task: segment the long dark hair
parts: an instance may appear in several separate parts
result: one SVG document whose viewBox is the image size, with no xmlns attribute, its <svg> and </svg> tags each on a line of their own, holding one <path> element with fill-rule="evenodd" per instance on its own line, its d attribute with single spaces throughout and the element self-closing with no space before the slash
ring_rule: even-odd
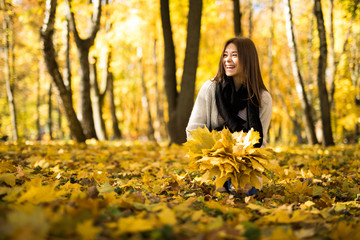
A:
<svg viewBox="0 0 360 240">
<path fill-rule="evenodd" d="M 235 37 L 237 38 L 232 38 L 226 41 L 220 58 L 218 70 L 213 80 L 218 84 L 224 82 L 227 78 L 224 67 L 223 60 L 223 55 L 226 48 L 231 42 L 236 46 L 238 53 L 239 63 L 242 64 L 243 71 L 245 74 L 245 83 L 248 93 L 250 99 L 254 104 L 253 97 L 255 97 L 260 108 L 261 104 L 261 90 L 267 90 L 265 86 L 261 75 L 258 56 L 257 51 L 255 45 L 251 39 L 243 37 Z"/>
</svg>

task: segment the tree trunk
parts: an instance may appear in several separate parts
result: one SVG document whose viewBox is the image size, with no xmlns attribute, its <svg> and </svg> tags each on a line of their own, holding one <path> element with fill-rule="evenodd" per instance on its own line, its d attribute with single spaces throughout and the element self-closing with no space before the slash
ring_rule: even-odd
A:
<svg viewBox="0 0 360 240">
<path fill-rule="evenodd" d="M 97 138 L 94 123 L 92 107 L 90 93 L 90 75 L 89 52 L 90 48 L 94 43 L 95 38 L 100 26 L 101 6 L 101 1 L 99 0 L 95 1 L 94 6 L 94 11 L 91 22 L 90 27 L 90 35 L 85 39 L 80 38 L 76 25 L 74 15 L 71 11 L 71 0 L 67 0 L 68 4 L 67 5 L 67 17 L 70 23 L 70 29 L 72 30 L 76 44 L 78 49 L 78 54 L 80 63 L 79 76 L 80 74 L 79 93 L 79 100 L 78 104 L 79 108 L 79 112 L 78 114 L 86 136 L 88 139 L 93 138 Z"/>
<path fill-rule="evenodd" d="M 179 94 L 176 89 L 176 77 L 175 73 L 176 69 L 175 64 L 175 52 L 170 21 L 169 6 L 169 0 L 160 0 L 161 12 L 161 18 L 163 26 L 163 34 L 165 47 L 164 56 L 164 71 L 165 87 L 168 101 L 169 121 L 168 126 L 171 144 L 172 143 L 180 144 L 186 142 L 186 136 L 185 129 L 189 119 L 194 101 L 196 70 L 198 62 L 198 58 L 200 35 L 201 18 L 202 6 L 202 0 L 196 1 L 189 1 L 189 8 L 188 23 L 186 45 L 184 65 L 184 69 L 181 84 L 181 91 Z"/>
<path fill-rule="evenodd" d="M 336 60 L 334 34 L 334 20 L 333 16 L 334 8 L 334 0 L 330 0 L 330 32 L 329 36 L 330 40 L 329 53 L 329 67 L 328 65 L 329 73 L 329 80 L 330 84 L 335 83 L 335 78 L 336 72 L 335 71 Z M 330 88 L 330 103 L 332 102 L 331 87 Z"/>
<path fill-rule="evenodd" d="M 43 25 L 41 29 L 41 40 L 42 48 L 44 55 L 45 61 L 48 71 L 52 78 L 54 84 L 56 88 L 59 99 L 68 122 L 72 137 L 78 142 L 85 142 L 86 138 L 83 132 L 82 127 L 79 121 L 76 116 L 75 112 L 72 105 L 72 97 L 69 91 L 67 90 L 62 77 L 59 71 L 58 65 L 55 59 L 55 49 L 53 43 L 54 26 L 56 9 L 57 4 L 57 0 L 46 0 L 46 8 L 45 17 Z"/>
<path fill-rule="evenodd" d="M 302 76 L 299 67 L 299 63 L 298 56 L 297 47 L 294 34 L 291 7 L 290 0 L 285 0 L 285 8 L 286 23 L 288 43 L 290 48 L 291 61 L 293 73 L 296 85 L 296 89 L 301 102 L 302 109 L 304 113 L 305 127 L 307 135 L 308 140 L 311 145 L 317 144 L 318 142 L 316 136 L 314 123 L 312 115 L 312 111 L 311 106 L 308 101 L 308 98 L 306 93 L 304 84 Z"/>
<path fill-rule="evenodd" d="M 175 49 L 173 41 L 172 33 L 172 29 L 170 20 L 169 5 L 169 0 L 160 0 L 161 8 L 161 16 L 163 32 L 164 44 L 164 79 L 168 105 L 168 112 L 169 116 L 168 129 L 170 138 L 170 142 L 176 142 L 176 106 L 178 94 L 176 87 L 177 87 L 176 74 L 175 53 Z"/>
<path fill-rule="evenodd" d="M 269 82 L 270 92 L 272 96 L 273 94 L 273 85 L 274 77 L 272 69 L 273 71 L 273 56 L 272 51 L 274 35 L 274 16 L 273 18 L 274 10 L 274 1 L 276 0 L 272 0 L 271 9 L 270 29 L 269 27 L 270 32 L 270 36 L 268 50 L 268 56 L 269 74 Z"/>
<path fill-rule="evenodd" d="M 109 71 L 111 59 L 112 54 L 111 51 L 112 48 L 110 46 L 108 54 L 106 67 L 108 82 L 108 88 L 107 93 L 108 91 L 108 97 L 110 112 L 111 116 L 112 124 L 113 139 L 116 140 L 121 139 L 121 132 L 118 126 L 118 120 L 116 114 L 115 102 L 114 97 L 114 81 L 112 72 Z"/>
<path fill-rule="evenodd" d="M 153 56 L 153 60 L 155 71 L 154 69 L 155 77 L 155 86 L 154 84 L 155 92 L 156 112 L 156 119 L 155 123 L 157 134 L 155 134 L 158 142 L 163 140 L 162 139 L 167 135 L 166 131 L 166 127 L 164 128 L 166 125 L 164 117 L 163 100 L 163 94 L 160 90 L 159 92 L 158 79 L 159 81 L 158 72 L 158 60 L 156 52 L 157 52 L 157 41 L 155 38 L 154 41 Z"/>
<path fill-rule="evenodd" d="M 48 129 L 49 139 L 51 140 L 53 139 L 52 130 L 53 121 L 52 118 L 52 84 L 51 81 L 49 85 L 48 96 Z"/>
<path fill-rule="evenodd" d="M 198 58 L 200 38 L 201 19 L 202 11 L 202 0 L 194 1 L 190 0 L 187 30 L 187 35 L 185 55 L 183 72 L 181 84 L 181 91 L 178 98 L 178 102 L 176 112 L 177 130 L 177 134 L 176 143 L 182 143 L 186 142 L 186 134 L 185 130 L 189 120 L 194 102 L 195 86 L 196 76 L 196 72 L 198 64 Z"/>
<path fill-rule="evenodd" d="M 65 66 L 63 72 L 64 83 L 71 96 L 72 96 L 72 90 L 71 77 L 72 79 L 71 72 L 70 53 L 70 27 L 68 19 L 67 19 L 63 21 L 64 27 L 63 33 L 64 41 L 63 46 L 65 54 Z"/>
<path fill-rule="evenodd" d="M 327 50 L 326 33 L 324 23 L 323 15 L 321 5 L 321 0 L 315 0 L 314 9 L 315 14 L 317 21 L 318 32 L 320 45 L 319 48 L 320 52 L 318 64 L 318 68 L 317 79 L 319 95 L 320 100 L 321 116 L 322 125 L 323 141 L 323 146 L 327 146 L 334 145 L 333 136 L 332 137 L 331 119 L 330 104 L 327 91 L 325 79 L 325 75 L 327 62 Z"/>
<path fill-rule="evenodd" d="M 275 87 L 273 81 L 274 83 L 273 66 L 273 55 L 272 51 L 274 35 L 274 16 L 273 18 L 274 12 L 274 0 L 272 0 L 271 6 L 270 9 L 271 13 L 270 20 L 270 28 L 269 26 L 270 35 L 268 49 L 268 57 L 269 75 L 269 87 L 268 89 L 272 97 L 273 96 L 274 98 L 274 89 Z M 270 127 L 268 130 L 268 136 L 270 136 Z M 268 137 L 269 140 L 272 138 Z"/>
<path fill-rule="evenodd" d="M 144 67 L 143 64 L 142 57 L 141 55 L 139 62 L 139 66 L 141 74 L 141 81 L 142 95 L 141 99 L 142 105 L 144 109 L 146 112 L 148 119 L 148 127 L 147 138 L 152 141 L 155 141 L 154 132 L 153 122 L 151 114 L 149 101 L 147 93 L 147 89 L 145 79 Z M 138 55 L 139 57 L 139 53 L 138 51 Z"/>
<path fill-rule="evenodd" d="M 233 0 L 233 14 L 234 28 L 234 32 L 235 36 L 241 36 L 242 34 L 242 30 L 241 19 L 242 15 L 240 7 L 240 1 L 242 0 Z"/>
<path fill-rule="evenodd" d="M 248 20 L 249 24 L 248 33 L 249 38 L 252 38 L 253 23 L 252 16 L 253 13 L 252 0 L 248 0 L 248 5 L 249 13 Z"/>
<path fill-rule="evenodd" d="M 12 130 L 12 140 L 17 141 L 19 136 L 18 137 L 17 120 L 15 103 L 14 94 L 14 87 L 15 71 L 13 71 L 14 67 L 14 37 L 14 32 L 12 27 L 13 21 L 10 11 L 7 8 L 7 4 L 5 0 L 2 0 L 1 3 L 4 14 L 3 30 L 5 34 L 5 46 L 4 50 L 5 54 L 5 73 L 6 91 L 10 114 Z"/>
<path fill-rule="evenodd" d="M 36 140 L 39 141 L 41 140 L 41 134 L 40 117 L 40 79 L 42 75 L 42 71 L 40 67 L 39 68 L 39 70 L 37 80 L 37 95 L 36 112 L 36 123 L 37 135 Z M 39 61 L 39 66 L 42 66 L 42 65 Z"/>
<path fill-rule="evenodd" d="M 283 95 L 280 91 L 278 85 L 279 87 L 279 82 L 277 78 L 274 78 L 274 81 L 276 86 L 274 87 L 276 94 L 277 97 L 280 101 L 282 105 L 282 108 L 285 109 L 286 113 L 288 117 L 291 121 L 293 125 L 293 133 L 296 135 L 297 139 L 297 143 L 300 144 L 304 143 L 304 142 L 301 135 L 301 125 L 298 120 L 299 119 L 295 114 L 294 118 L 290 113 L 290 109 L 287 106 Z"/>
<path fill-rule="evenodd" d="M 173 41 L 169 10 L 169 0 L 161 0 L 161 16 L 163 27 L 163 34 L 165 47 L 164 56 L 164 73 L 165 85 L 168 101 L 169 122 L 168 125 L 170 138 L 170 142 L 178 144 L 184 143 L 186 140 L 186 135 L 185 131 L 191 112 L 194 100 L 195 83 L 197 64 L 198 66 L 198 56 L 200 36 L 201 17 L 202 7 L 202 0 L 194 1 L 189 1 L 189 8 L 186 47 L 183 73 L 181 85 L 181 91 L 179 94 L 176 89 L 177 84 L 176 79 L 175 53 Z"/>
<path fill-rule="evenodd" d="M 307 86 L 313 85 L 314 81 L 313 65 L 313 53 L 312 49 L 313 45 L 313 38 L 314 38 L 313 34 L 313 30 L 314 20 L 313 16 L 308 16 L 312 19 L 310 21 L 309 34 L 307 40 L 308 46 L 307 46 L 309 50 L 308 51 L 307 57 L 308 65 L 308 70 L 307 77 L 305 80 L 305 85 L 309 85 Z M 314 99 L 313 95 L 311 91 L 309 91 L 308 94 L 308 98 L 309 103 L 312 107 L 313 103 L 313 99 Z M 315 113 L 313 112 L 312 112 L 313 114 Z"/>
<path fill-rule="evenodd" d="M 105 122 L 103 118 L 103 113 L 102 109 L 104 104 L 104 96 L 106 92 L 106 87 L 100 94 L 100 90 L 98 85 L 97 74 L 97 70 L 96 66 L 97 60 L 94 56 L 93 59 L 91 63 L 90 64 L 90 79 L 92 98 L 92 104 L 95 128 L 97 136 L 99 140 L 103 141 L 107 139 L 107 136 L 105 126 Z M 103 81 L 107 81 L 107 79 L 103 79 Z"/>
<path fill-rule="evenodd" d="M 61 109 L 59 101 L 57 101 L 57 113 L 58 111 L 57 126 L 58 130 L 57 139 L 64 139 L 64 134 L 62 130 L 62 116 Z"/>
</svg>

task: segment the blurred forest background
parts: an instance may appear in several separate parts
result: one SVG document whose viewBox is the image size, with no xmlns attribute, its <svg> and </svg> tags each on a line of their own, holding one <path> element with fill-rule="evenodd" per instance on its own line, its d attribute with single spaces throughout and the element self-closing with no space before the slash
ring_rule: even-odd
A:
<svg viewBox="0 0 360 240">
<path fill-rule="evenodd" d="M 91 138 L 102 140 L 129 139 L 164 141 L 179 143 L 185 142 L 185 128 L 194 100 L 201 85 L 215 75 L 224 42 L 229 38 L 238 35 L 249 37 L 255 42 L 259 55 L 263 79 L 273 99 L 273 113 L 269 136 L 269 144 L 314 144 L 321 143 L 325 146 L 341 143 L 355 143 L 359 141 L 360 131 L 360 8 L 359 0 L 198 0 L 79 0 L 75 1 L 51 0 L 1 0 L 0 105 L 0 137 L 4 140 L 33 140 L 72 139 L 81 142 Z"/>
</svg>

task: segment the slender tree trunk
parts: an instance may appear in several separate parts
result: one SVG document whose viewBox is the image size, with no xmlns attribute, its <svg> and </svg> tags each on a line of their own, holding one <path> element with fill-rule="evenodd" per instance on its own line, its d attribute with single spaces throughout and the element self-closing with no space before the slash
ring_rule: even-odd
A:
<svg viewBox="0 0 360 240">
<path fill-rule="evenodd" d="M 314 9 L 315 15 L 317 20 L 318 32 L 320 42 L 320 46 L 319 48 L 320 52 L 318 64 L 318 68 L 317 79 L 319 95 L 320 100 L 321 116 L 322 123 L 323 143 L 324 146 L 329 146 L 334 144 L 332 133 L 331 122 L 331 112 L 327 89 L 326 87 L 325 76 L 327 61 L 327 50 L 326 33 L 324 23 L 323 15 L 321 5 L 321 0 L 315 0 Z"/>
<path fill-rule="evenodd" d="M 3 26 L 5 37 L 5 46 L 4 50 L 5 54 L 5 75 L 6 91 L 9 109 L 11 121 L 12 133 L 12 140 L 17 141 L 19 136 L 18 137 L 17 120 L 15 102 L 14 95 L 14 91 L 15 71 L 13 71 L 15 62 L 14 61 L 14 32 L 12 27 L 13 21 L 12 16 L 10 12 L 7 7 L 7 4 L 5 0 L 1 0 L 1 6 L 4 12 L 4 19 Z"/>
<path fill-rule="evenodd" d="M 174 142 L 176 139 L 176 106 L 178 94 L 177 89 L 176 73 L 175 54 L 175 49 L 173 41 L 172 33 L 172 29 L 170 20 L 169 5 L 169 0 L 160 0 L 161 8 L 161 16 L 163 32 L 164 44 L 164 79 L 168 105 L 168 112 L 169 116 L 168 129 L 170 138 L 170 142 Z"/>
<path fill-rule="evenodd" d="M 112 72 L 109 71 L 112 53 L 111 52 L 111 46 L 109 49 L 107 61 L 106 71 L 108 72 L 107 76 L 108 80 L 108 97 L 110 112 L 111 116 L 112 124 L 113 139 L 116 140 L 121 139 L 121 132 L 118 126 L 118 120 L 116 115 L 116 111 L 114 95 L 114 80 Z"/>
<path fill-rule="evenodd" d="M 65 66 L 63 72 L 64 83 L 71 96 L 72 96 L 72 82 L 71 77 L 72 79 L 71 71 L 70 52 L 70 27 L 68 19 L 67 19 L 63 21 L 64 27 L 63 33 L 64 41 L 63 46 L 65 54 Z"/>
<path fill-rule="evenodd" d="M 141 81 L 142 95 L 141 99 L 142 105 L 144 109 L 146 112 L 148 119 L 148 129 L 147 136 L 149 140 L 154 141 L 155 141 L 154 132 L 153 122 L 151 114 L 149 101 L 147 93 L 147 89 L 145 80 L 145 76 L 143 63 L 142 58 L 142 52 L 140 57 L 140 53 L 138 51 L 138 55 L 140 58 L 139 61 L 139 66 L 141 74 Z"/>
<path fill-rule="evenodd" d="M 62 116 L 61 109 L 59 101 L 57 101 L 57 108 L 58 116 L 57 121 L 58 119 L 57 124 L 58 132 L 57 139 L 64 139 L 64 134 L 62 130 Z"/>
<path fill-rule="evenodd" d="M 100 94 L 100 90 L 98 85 L 97 74 L 97 70 L 96 66 L 97 60 L 94 56 L 93 59 L 91 63 L 90 64 L 90 79 L 92 98 L 92 104 L 95 128 L 97 136 L 99 140 L 103 141 L 107 139 L 107 136 L 105 126 L 105 122 L 103 118 L 103 113 L 102 109 L 104 100 L 104 96 L 106 92 L 106 87 Z M 103 79 L 103 81 L 107 81 L 107 79 Z"/>
<path fill-rule="evenodd" d="M 71 93 L 67 90 L 62 77 L 59 71 L 58 65 L 55 59 L 55 50 L 53 42 L 54 27 L 57 2 L 57 0 L 47 0 L 46 3 L 45 17 L 43 25 L 41 29 L 41 40 L 42 48 L 44 55 L 45 61 L 48 71 L 52 78 L 53 82 L 56 87 L 56 93 L 58 94 L 59 100 L 62 106 L 67 119 L 71 134 L 77 142 L 85 142 L 86 138 L 83 132 L 82 127 L 79 121 L 76 116 L 75 112 L 72 105 L 72 98 Z"/>
<path fill-rule="evenodd" d="M 274 16 L 273 18 L 274 10 L 274 1 L 276 0 L 272 0 L 271 8 L 271 12 L 270 27 L 269 26 L 270 32 L 270 36 L 268 50 L 268 56 L 269 74 L 269 80 L 270 92 L 273 96 L 273 82 L 274 78 L 273 73 L 273 56 L 272 51 L 274 35 Z"/>
<path fill-rule="evenodd" d="M 51 81 L 49 85 L 48 96 L 48 129 L 49 139 L 51 140 L 53 139 L 52 130 L 53 123 L 52 114 L 52 84 Z"/>
<path fill-rule="evenodd" d="M 303 79 L 299 67 L 299 63 L 298 56 L 297 47 L 294 34 L 291 7 L 290 0 L 285 0 L 285 9 L 286 23 L 288 42 L 290 49 L 291 60 L 293 73 L 296 85 L 296 89 L 301 102 L 302 109 L 304 113 L 305 121 L 305 127 L 309 143 L 313 145 L 318 143 L 315 132 L 315 128 L 314 123 L 312 116 L 312 112 L 305 89 Z"/>
<path fill-rule="evenodd" d="M 313 43 L 313 37 L 314 39 L 313 32 L 314 19 L 312 16 L 308 16 L 312 19 L 310 19 L 310 23 L 309 34 L 307 39 L 308 47 L 309 50 L 307 56 L 308 66 L 308 70 L 307 77 L 305 80 L 305 85 L 313 85 L 313 74 L 314 76 L 313 69 L 313 49 L 312 51 Z M 308 100 L 310 104 L 311 106 L 313 102 L 313 95 L 311 91 L 309 91 L 308 94 Z"/>
<path fill-rule="evenodd" d="M 241 3 L 239 2 L 242 0 L 233 0 L 233 14 L 234 28 L 234 32 L 235 36 L 241 36 L 242 34 L 242 30 L 241 19 L 242 15 L 240 7 Z"/>
<path fill-rule="evenodd" d="M 102 89 L 107 89 L 107 94 L 112 125 L 112 139 L 116 140 L 121 139 L 122 135 L 118 125 L 118 120 L 116 114 L 115 100 L 114 93 L 114 78 L 110 66 L 112 59 L 112 47 L 109 43 L 108 47 L 108 51 L 106 53 L 106 64 L 103 71 L 103 79 L 102 83 L 103 83 Z M 111 30 L 112 26 L 110 19 L 110 15 L 109 11 L 105 11 L 105 31 L 108 32 Z M 105 5 L 109 4 L 109 0 L 105 0 Z"/>
<path fill-rule="evenodd" d="M 274 0 L 272 0 L 271 6 L 270 8 L 271 14 L 270 21 L 270 25 L 269 29 L 270 31 L 270 35 L 268 49 L 268 57 L 269 75 L 269 91 L 272 97 L 273 96 L 274 98 L 274 87 L 273 64 L 273 56 L 272 51 L 274 35 L 274 16 L 273 18 L 274 10 Z M 270 135 L 270 127 L 268 130 L 268 136 L 271 136 Z M 268 139 L 272 139 L 269 137 L 268 137 Z"/>
<path fill-rule="evenodd" d="M 252 38 L 253 22 L 252 17 L 253 13 L 252 0 L 248 0 L 248 4 L 249 14 L 248 19 L 249 25 L 248 34 L 249 38 Z"/>
<path fill-rule="evenodd" d="M 70 23 L 70 28 L 73 33 L 76 45 L 77 45 L 80 64 L 79 75 L 80 75 L 79 94 L 79 100 L 78 105 L 80 109 L 78 115 L 84 130 L 84 132 L 87 138 L 97 138 L 94 123 L 92 107 L 90 93 L 90 74 L 89 53 L 90 47 L 94 44 L 95 38 L 100 26 L 101 6 L 101 1 L 99 0 L 95 1 L 94 6 L 94 13 L 93 13 L 90 25 L 90 35 L 85 39 L 80 38 L 76 25 L 74 15 L 71 11 L 71 0 L 67 0 L 68 4 L 67 5 L 67 17 Z"/>
<path fill-rule="evenodd" d="M 166 131 L 166 127 L 164 128 L 166 125 L 164 117 L 163 100 L 162 95 L 163 97 L 163 93 L 159 90 L 158 80 L 159 81 L 158 65 L 157 50 L 157 41 L 155 38 L 154 40 L 153 56 L 153 60 L 155 71 L 154 69 L 155 77 L 155 86 L 154 84 L 155 92 L 156 112 L 156 121 L 155 127 L 156 125 L 157 134 L 155 134 L 157 139 L 157 141 L 162 141 L 163 138 L 167 135 Z"/>
<path fill-rule="evenodd" d="M 37 95 L 36 112 L 36 121 L 37 135 L 36 139 L 37 141 L 41 140 L 41 134 L 40 117 L 40 79 L 42 75 L 41 67 L 39 67 L 38 71 L 39 69 L 37 80 Z M 41 66 L 43 64 L 39 62 L 39 66 Z"/>
<path fill-rule="evenodd" d="M 334 19 L 333 15 L 334 9 L 334 0 L 330 0 L 330 31 L 329 38 L 330 42 L 329 51 L 329 63 L 328 67 L 329 73 L 329 80 L 330 84 L 335 83 L 335 67 L 336 63 L 335 62 L 336 60 L 334 34 Z M 331 95 L 332 94 L 330 94 L 330 102 L 332 102 Z M 330 87 L 330 93 L 331 93 L 331 89 Z"/>
<path fill-rule="evenodd" d="M 282 107 L 285 111 L 288 117 L 291 121 L 293 125 L 293 133 L 296 135 L 297 139 L 297 143 L 300 144 L 304 143 L 304 142 L 301 135 L 301 125 L 298 120 L 298 118 L 295 113 L 295 117 L 290 114 L 290 110 L 286 104 L 283 94 L 280 91 L 278 85 L 279 87 L 279 82 L 277 78 L 274 78 L 274 81 L 276 85 L 274 88 L 276 93 L 277 98 L 280 100 Z"/>
</svg>

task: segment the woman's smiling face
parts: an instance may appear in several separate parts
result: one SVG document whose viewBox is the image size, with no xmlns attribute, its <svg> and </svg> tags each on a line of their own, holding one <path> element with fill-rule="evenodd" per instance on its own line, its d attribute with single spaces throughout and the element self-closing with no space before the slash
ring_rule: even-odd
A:
<svg viewBox="0 0 360 240">
<path fill-rule="evenodd" d="M 238 51 L 236 45 L 232 43 L 231 43 L 227 45 L 223 54 L 223 65 L 225 70 L 225 74 L 234 78 L 238 78 L 242 72 L 242 69 L 239 60 L 238 55 Z"/>
</svg>

